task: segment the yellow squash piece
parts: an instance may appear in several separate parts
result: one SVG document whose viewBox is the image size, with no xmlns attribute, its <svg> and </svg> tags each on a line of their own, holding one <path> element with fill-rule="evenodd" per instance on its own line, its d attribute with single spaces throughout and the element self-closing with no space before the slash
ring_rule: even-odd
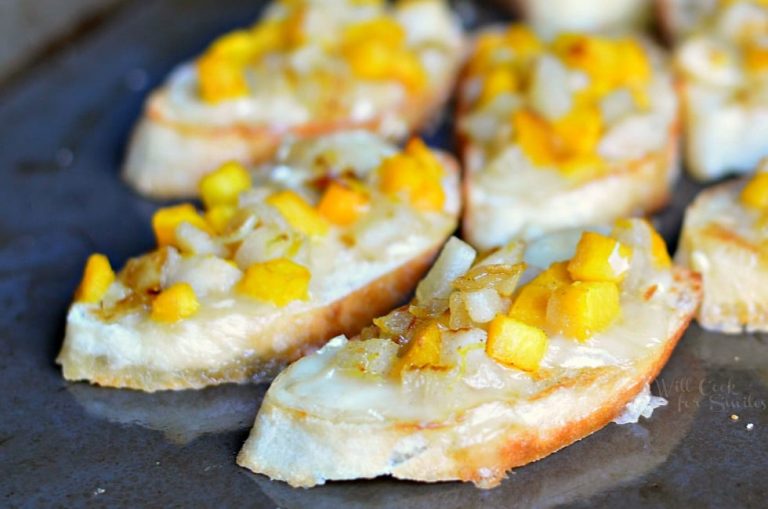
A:
<svg viewBox="0 0 768 509">
<path fill-rule="evenodd" d="M 236 206 L 226 205 L 219 205 L 211 208 L 206 211 L 204 216 L 206 221 L 213 231 L 220 234 L 225 232 L 230 221 L 235 215 L 237 211 Z"/>
<path fill-rule="evenodd" d="M 208 103 L 215 104 L 223 101 L 236 99 L 248 94 L 249 90 L 242 64 L 230 59 L 213 55 L 203 55 L 197 62 L 197 67 L 199 79 L 199 90 L 201 98 Z"/>
<path fill-rule="evenodd" d="M 343 185 L 334 181 L 328 187 L 324 193 L 317 208 L 320 215 L 335 224 L 345 226 L 354 223 L 359 217 L 367 209 L 369 201 L 367 196 L 361 192 Z"/>
<path fill-rule="evenodd" d="M 270 196 L 266 201 L 266 203 L 276 208 L 291 226 L 298 231 L 307 235 L 314 235 L 318 236 L 327 234 L 329 227 L 328 222 L 309 204 L 300 196 L 294 192 L 290 191 L 281 191 Z"/>
<path fill-rule="evenodd" d="M 403 352 L 394 365 L 393 372 L 399 374 L 404 371 L 416 369 L 435 368 L 441 366 L 441 347 L 442 343 L 440 327 L 433 321 L 418 327 L 413 336 L 407 345 L 403 347 Z"/>
<path fill-rule="evenodd" d="M 613 282 L 586 282 L 578 281 L 558 289 L 552 294 L 547 307 L 547 329 L 553 332 L 582 341 L 607 328 L 621 315 L 619 286 Z"/>
<path fill-rule="evenodd" d="M 560 262 L 553 264 L 546 270 L 520 289 L 519 293 L 515 298 L 509 312 L 509 316 L 519 321 L 535 327 L 544 328 L 547 322 L 547 309 L 548 303 L 554 291 L 561 287 L 569 285 L 572 281 L 567 269 L 567 263 Z"/>
<path fill-rule="evenodd" d="M 236 205 L 239 194 L 253 186 L 250 174 L 240 163 L 232 161 L 224 164 L 213 172 L 203 177 L 200 182 L 199 189 L 202 201 L 207 208 L 223 205 Z"/>
<path fill-rule="evenodd" d="M 248 268 L 238 286 L 239 292 L 252 298 L 282 306 L 296 300 L 307 300 L 309 296 L 308 290 L 311 277 L 310 271 L 305 267 L 285 258 L 280 258 L 265 262 L 253 264 Z"/>
<path fill-rule="evenodd" d="M 548 341 L 546 333 L 540 328 L 532 326 L 510 317 L 498 314 L 490 323 L 486 345 L 486 352 L 489 357 L 502 364 L 516 367 L 526 371 L 537 371 L 547 349 Z"/>
<path fill-rule="evenodd" d="M 411 140 L 403 153 L 397 154 L 384 160 L 379 168 L 380 188 L 386 194 L 393 196 L 404 195 L 414 208 L 425 211 L 439 211 L 443 209 L 445 202 L 445 195 L 441 180 L 443 172 L 442 167 L 438 161 L 421 140 Z"/>
<path fill-rule="evenodd" d="M 761 172 L 753 176 L 744 187 L 741 194 L 741 202 L 748 207 L 761 210 L 768 208 L 768 172 Z"/>
<path fill-rule="evenodd" d="M 657 268 L 664 269 L 670 268 L 672 265 L 672 261 L 668 251 L 666 243 L 662 236 L 649 224 L 648 225 L 651 237 L 651 250 L 652 262 Z"/>
<path fill-rule="evenodd" d="M 578 243 L 575 255 L 568 264 L 568 271 L 572 279 L 582 281 L 600 281 L 621 282 L 628 272 L 632 250 L 617 240 L 594 232 L 585 232 Z"/>
<path fill-rule="evenodd" d="M 115 279 L 115 274 L 106 256 L 102 254 L 92 254 L 87 260 L 81 283 L 76 291 L 75 298 L 76 302 L 89 303 L 95 303 L 100 302 Z"/>
<path fill-rule="evenodd" d="M 498 66 L 489 71 L 484 77 L 481 92 L 477 102 L 482 106 L 487 105 L 498 96 L 504 93 L 511 93 L 516 91 L 518 87 L 518 80 L 514 69 L 509 66 Z"/>
<path fill-rule="evenodd" d="M 159 247 L 176 244 L 176 230 L 181 223 L 188 223 L 207 232 L 211 231 L 205 219 L 198 212 L 193 205 L 187 203 L 159 209 L 152 217 L 152 224 L 156 239 Z"/>
<path fill-rule="evenodd" d="M 151 318 L 157 322 L 166 323 L 174 323 L 196 314 L 200 306 L 199 302 L 193 289 L 188 283 L 177 283 L 164 290 L 156 296 L 152 303 L 151 312 Z"/>
</svg>

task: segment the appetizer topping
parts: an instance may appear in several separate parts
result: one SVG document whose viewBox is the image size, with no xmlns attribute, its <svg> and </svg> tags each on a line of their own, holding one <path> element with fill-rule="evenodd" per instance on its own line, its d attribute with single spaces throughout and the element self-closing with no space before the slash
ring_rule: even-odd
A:
<svg viewBox="0 0 768 509">
<path fill-rule="evenodd" d="M 281 191 L 270 196 L 266 201 L 266 203 L 276 208 L 290 225 L 298 231 L 307 235 L 316 236 L 321 236 L 327 234 L 329 225 L 326 220 L 308 203 L 300 196 L 294 192 L 290 191 Z"/>
<path fill-rule="evenodd" d="M 511 317 L 535 327 L 543 328 L 547 327 L 547 312 L 549 300 L 556 290 L 571 284 L 572 280 L 567 268 L 568 264 L 564 262 L 559 262 L 553 264 L 521 288 L 515 298 L 509 311 Z"/>
<path fill-rule="evenodd" d="M 204 215 L 206 221 L 215 233 L 219 234 L 224 233 L 237 211 L 236 206 L 226 205 L 220 205 L 207 209 Z"/>
<path fill-rule="evenodd" d="M 656 78 L 649 51 L 635 38 L 612 38 L 593 35 L 563 34 L 550 41 L 541 40 L 526 26 L 514 25 L 504 32 L 489 32 L 479 37 L 467 68 L 468 77 L 465 93 L 470 115 L 462 128 L 478 141 L 490 147 L 505 148 L 511 142 L 517 144 L 534 167 L 541 169 L 553 169 L 570 178 L 580 180 L 595 178 L 608 171 L 610 160 L 626 157 L 626 151 L 617 149 L 615 145 L 626 138 L 620 128 L 627 115 L 644 115 L 651 107 L 650 92 Z M 489 129 L 488 116 L 497 119 L 497 129 Z"/>
<path fill-rule="evenodd" d="M 591 336 L 608 328 L 620 315 L 620 295 L 618 285 L 613 282 L 594 282 L 576 281 L 568 285 L 560 287 L 553 292 L 547 304 L 547 328 L 553 332 L 583 341 Z"/>
<path fill-rule="evenodd" d="M 160 292 L 152 302 L 150 315 L 153 320 L 164 323 L 174 323 L 186 318 L 190 317 L 197 313 L 200 306 L 194 290 L 188 283 L 177 283 Z"/>
<path fill-rule="evenodd" d="M 445 195 L 442 184 L 443 170 L 441 164 L 421 140 L 415 138 L 410 141 L 403 152 L 384 160 L 379 170 L 381 191 L 392 196 L 401 196 L 416 209 L 427 211 L 439 211 L 443 209 L 445 202 Z"/>
<path fill-rule="evenodd" d="M 218 206 L 233 206 L 237 204 L 239 194 L 253 186 L 249 172 L 240 163 L 234 162 L 230 162 L 223 165 L 213 172 L 203 177 L 199 185 L 200 195 L 203 202 L 206 208 L 211 209 Z"/>
<path fill-rule="evenodd" d="M 76 291 L 75 298 L 76 301 L 86 303 L 96 303 L 102 300 L 107 291 L 115 279 L 115 274 L 106 256 L 102 254 L 92 254 L 87 260 L 81 283 Z"/>
<path fill-rule="evenodd" d="M 430 81 L 422 59 L 423 48 L 416 44 L 418 38 L 411 33 L 405 16 L 397 16 L 408 7 L 405 2 L 390 9 L 384 2 L 337 1 L 334 6 L 308 0 L 276 2 L 252 28 L 233 31 L 216 39 L 197 61 L 197 68 L 200 98 L 206 103 L 213 104 L 244 97 L 251 93 L 250 86 L 258 82 L 250 74 L 265 72 L 281 74 L 289 84 L 296 85 L 297 74 L 305 73 L 321 80 L 327 78 L 337 85 L 353 79 L 376 82 L 396 82 L 412 93 L 422 93 Z M 447 21 L 434 19 L 432 23 L 441 24 Z M 438 44 L 448 42 L 435 38 Z M 451 37 L 447 33 L 440 37 Z"/>
<path fill-rule="evenodd" d="M 182 223 L 187 223 L 204 231 L 209 231 L 208 225 L 204 218 L 200 215 L 193 205 L 189 204 L 183 204 L 159 209 L 152 217 L 152 226 L 154 231 L 158 246 L 177 245 L 177 229 Z"/>
<path fill-rule="evenodd" d="M 586 281 L 603 281 L 619 283 L 625 276 L 629 268 L 629 262 L 631 255 L 631 248 L 622 244 L 617 240 L 594 232 L 585 232 L 581 238 L 574 256 L 568 264 L 568 271 L 573 280 Z"/>
<path fill-rule="evenodd" d="M 512 366 L 527 371 L 537 371 L 547 349 L 548 343 L 547 335 L 542 329 L 503 315 L 499 315 L 489 324 L 486 346 L 486 352 L 488 356 L 501 364 Z"/>
<path fill-rule="evenodd" d="M 747 98 L 754 95 L 758 100 L 760 95 L 756 90 L 755 81 L 763 82 L 768 72 L 768 44 L 765 39 L 768 35 L 768 4 L 764 2 L 737 0 L 718 3 L 711 15 L 681 47 L 678 53 L 678 62 L 683 72 L 696 79 L 699 83 L 732 90 L 736 89 L 743 91 Z M 745 99 L 744 94 L 740 99 Z"/>
<path fill-rule="evenodd" d="M 365 193 L 339 182 L 332 182 L 326 189 L 318 205 L 318 210 L 319 214 L 332 223 L 343 226 L 347 226 L 353 223 L 368 209 L 369 203 L 369 198 Z"/>
<path fill-rule="evenodd" d="M 427 84 L 426 72 L 416 54 L 409 50 L 406 44 L 406 35 L 404 29 L 393 19 L 382 17 L 350 26 L 345 30 L 341 50 L 354 75 L 360 78 L 374 80 L 383 80 L 394 79 L 400 81 L 412 92 L 421 92 Z"/>
<path fill-rule="evenodd" d="M 258 300 L 272 303 L 278 306 L 283 306 L 295 300 L 306 300 L 310 297 L 308 291 L 311 274 L 307 268 L 285 258 L 281 258 L 261 263 L 253 264 L 247 269 L 243 278 L 238 285 L 238 290 L 243 294 Z"/>
<path fill-rule="evenodd" d="M 403 347 L 395 364 L 393 370 L 394 374 L 400 374 L 404 371 L 419 369 L 441 368 L 441 345 L 442 345 L 440 328 L 436 322 L 428 322 L 418 327 L 407 344 Z"/>
<path fill-rule="evenodd" d="M 760 172 L 755 174 L 747 183 L 744 187 L 740 196 L 742 204 L 750 208 L 756 209 L 761 211 L 768 210 L 768 172 Z"/>
</svg>

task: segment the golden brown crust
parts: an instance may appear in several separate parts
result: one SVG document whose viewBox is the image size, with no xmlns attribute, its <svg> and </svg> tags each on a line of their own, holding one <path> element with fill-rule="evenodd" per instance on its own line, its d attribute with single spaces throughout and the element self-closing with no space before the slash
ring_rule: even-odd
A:
<svg viewBox="0 0 768 509">
<path fill-rule="evenodd" d="M 77 353 L 64 346 L 56 361 L 62 365 L 65 379 L 73 381 L 86 380 L 102 386 L 137 389 L 147 391 L 188 389 L 229 382 L 241 383 L 251 380 L 262 381 L 270 379 L 285 365 L 317 349 L 331 338 L 341 334 L 353 335 L 360 331 L 374 317 L 384 314 L 408 298 L 416 283 L 424 275 L 442 244 L 442 240 L 437 244 L 393 271 L 329 305 L 317 308 L 302 314 L 284 317 L 259 335 L 258 342 L 265 343 L 264 336 L 290 336 L 293 347 L 268 357 L 244 357 L 226 366 L 210 369 L 186 370 L 173 372 L 159 371 L 136 367 L 118 369 L 108 366 L 103 358 Z"/>
</svg>

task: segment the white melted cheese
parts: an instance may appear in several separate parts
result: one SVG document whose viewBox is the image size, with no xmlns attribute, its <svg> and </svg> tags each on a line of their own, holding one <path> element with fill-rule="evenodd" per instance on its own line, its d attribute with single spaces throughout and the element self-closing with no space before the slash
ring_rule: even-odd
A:
<svg viewBox="0 0 768 509">
<path fill-rule="evenodd" d="M 541 368 L 551 370 L 552 375 L 543 380 L 538 380 L 523 371 L 500 366 L 484 354 L 484 335 L 471 337 L 469 343 L 479 345 L 466 354 L 466 370 L 462 375 L 460 366 L 447 373 L 424 375 L 407 386 L 387 376 L 366 377 L 337 367 L 336 356 L 347 346 L 347 339 L 338 337 L 317 353 L 301 360 L 288 369 L 271 387 L 272 395 L 281 405 L 324 418 L 358 422 L 367 422 L 387 420 L 424 422 L 445 420 L 459 412 L 496 401 L 512 402 L 532 396 L 545 389 L 560 377 L 577 374 L 580 370 L 610 366 L 626 369 L 629 374 L 636 362 L 656 356 L 677 320 L 672 302 L 657 301 L 650 305 L 624 296 L 622 302 L 623 316 L 613 327 L 583 343 L 560 337 L 552 337 Z M 453 333 L 443 340 L 450 344 L 461 344 L 467 333 Z"/>
</svg>

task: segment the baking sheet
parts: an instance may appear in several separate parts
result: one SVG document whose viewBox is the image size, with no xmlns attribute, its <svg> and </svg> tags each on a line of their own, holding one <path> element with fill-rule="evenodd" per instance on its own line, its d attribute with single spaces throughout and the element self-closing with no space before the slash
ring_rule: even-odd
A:
<svg viewBox="0 0 768 509">
<path fill-rule="evenodd" d="M 485 492 L 460 483 L 425 485 L 390 480 L 334 483 L 311 490 L 294 489 L 239 468 L 233 463 L 264 393 L 265 386 L 222 386 L 206 390 L 152 395 L 65 383 L 53 361 L 61 342 L 65 312 L 89 252 L 105 252 L 116 266 L 153 246 L 149 217 L 159 204 L 137 197 L 119 180 L 119 165 L 127 136 L 149 89 L 159 83 L 174 64 L 197 53 L 217 34 L 255 19 L 263 3 L 231 0 L 144 0 L 126 4 L 95 30 L 61 50 L 0 91 L 0 497 L 0 506 L 36 506 L 183 507 L 200 506 L 309 508 L 368 507 L 426 507 L 455 508 L 527 506 L 742 506 L 765 507 L 768 493 L 768 343 L 762 335 L 722 336 L 691 327 L 652 390 L 668 399 L 670 404 L 636 425 L 610 426 L 567 449 L 512 473 L 499 488 Z M 677 187 L 674 204 L 656 218 L 673 246 L 684 207 L 699 188 L 685 179 Z M 449 121 L 427 137 L 433 144 L 450 148 Z M 490 8 L 479 9 L 479 20 L 503 18 Z M 459 6 L 467 20 L 478 14 L 468 1 Z"/>
</svg>

